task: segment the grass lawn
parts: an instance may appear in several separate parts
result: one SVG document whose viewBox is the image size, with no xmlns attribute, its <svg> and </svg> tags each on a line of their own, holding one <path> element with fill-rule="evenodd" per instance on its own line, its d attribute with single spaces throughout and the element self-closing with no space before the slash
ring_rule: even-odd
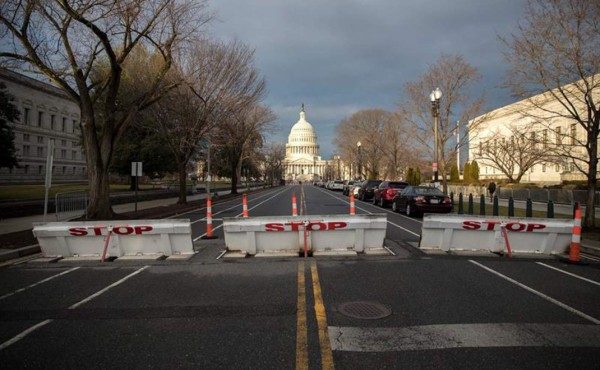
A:
<svg viewBox="0 0 600 370">
<path fill-rule="evenodd" d="M 35 185 L 0 185 L 0 201 L 13 200 L 20 200 L 43 199 L 45 195 L 45 188 L 43 184 L 37 184 Z M 70 183 L 68 184 L 53 184 L 49 191 L 49 196 L 52 197 L 57 193 L 81 191 L 88 191 L 88 183 L 80 183 L 78 184 Z M 111 187 L 111 191 L 124 191 L 129 190 L 129 184 L 113 184 Z M 157 189 L 156 185 L 148 184 L 150 185 L 140 184 L 140 189 Z"/>
</svg>

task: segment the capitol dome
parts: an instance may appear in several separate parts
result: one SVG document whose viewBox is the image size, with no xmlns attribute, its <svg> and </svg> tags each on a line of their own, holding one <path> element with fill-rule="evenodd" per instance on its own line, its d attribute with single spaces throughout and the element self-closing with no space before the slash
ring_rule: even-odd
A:
<svg viewBox="0 0 600 370">
<path fill-rule="evenodd" d="M 298 158 L 299 157 L 305 157 L 313 160 L 313 156 L 319 156 L 319 146 L 317 140 L 317 136 L 314 131 L 313 127 L 306 119 L 306 114 L 304 110 L 304 103 L 300 114 L 300 118 L 293 126 L 288 137 L 288 142 L 286 146 L 286 156 Z"/>
</svg>

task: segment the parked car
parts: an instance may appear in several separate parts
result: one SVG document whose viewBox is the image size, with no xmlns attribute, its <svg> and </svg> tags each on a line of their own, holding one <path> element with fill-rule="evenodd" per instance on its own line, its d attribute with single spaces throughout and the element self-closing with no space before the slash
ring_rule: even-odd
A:
<svg viewBox="0 0 600 370">
<path fill-rule="evenodd" d="M 374 191 L 379 185 L 382 181 L 383 180 L 366 180 L 361 183 L 361 184 L 358 191 L 358 199 L 364 201 L 371 200 L 374 194 Z"/>
<path fill-rule="evenodd" d="M 409 185 L 408 183 L 399 181 L 383 181 L 374 192 L 373 200 L 373 204 L 377 204 L 383 208 L 390 204 L 397 192 L 405 188 Z"/>
<path fill-rule="evenodd" d="M 395 212 L 400 212 L 404 211 L 409 217 L 425 213 L 448 213 L 452 211 L 453 205 L 451 199 L 440 190 L 434 187 L 416 186 L 407 186 L 406 188 L 396 194 L 392 201 L 392 210 Z"/>
<path fill-rule="evenodd" d="M 338 191 L 343 191 L 344 181 L 340 180 L 335 180 L 333 181 L 332 181 L 330 186 L 329 189 L 331 190 Z"/>
<path fill-rule="evenodd" d="M 362 181 L 350 181 L 347 187 L 347 188 L 344 189 L 344 195 L 350 196 L 351 193 L 354 193 L 354 196 L 357 197 L 357 192 L 355 192 L 355 190 L 357 191 L 357 188 L 361 185 Z"/>
</svg>

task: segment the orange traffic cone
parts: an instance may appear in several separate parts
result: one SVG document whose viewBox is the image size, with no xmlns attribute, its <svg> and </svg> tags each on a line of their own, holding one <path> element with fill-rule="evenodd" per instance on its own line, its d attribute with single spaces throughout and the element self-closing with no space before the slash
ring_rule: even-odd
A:
<svg viewBox="0 0 600 370">
<path fill-rule="evenodd" d="M 206 207 L 207 213 L 206 220 L 207 224 L 206 229 L 206 234 L 200 238 L 203 239 L 215 239 L 218 237 L 214 236 L 213 237 L 212 220 L 212 203 L 210 199 L 210 195 L 208 195 L 207 198 L 206 203 Z"/>
<path fill-rule="evenodd" d="M 572 235 L 572 240 L 570 245 L 569 260 L 570 262 L 577 263 L 580 261 L 580 256 L 581 234 L 581 210 L 580 205 L 581 204 L 577 203 L 577 207 L 575 213 L 574 223 Z"/>
<path fill-rule="evenodd" d="M 350 215 L 355 215 L 355 202 L 354 195 L 352 192 L 350 195 Z"/>
<path fill-rule="evenodd" d="M 246 218 L 248 217 L 248 208 L 247 199 L 247 195 L 245 192 L 243 195 L 243 217 Z"/>
<path fill-rule="evenodd" d="M 297 208 L 297 204 L 296 195 L 297 194 L 293 193 L 292 200 L 292 214 L 293 216 L 297 216 L 298 215 Z"/>
</svg>

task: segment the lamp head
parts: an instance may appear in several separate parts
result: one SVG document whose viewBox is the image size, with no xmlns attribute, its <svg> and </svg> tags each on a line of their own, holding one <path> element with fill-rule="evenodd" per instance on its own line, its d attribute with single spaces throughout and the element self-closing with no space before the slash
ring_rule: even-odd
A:
<svg viewBox="0 0 600 370">
<path fill-rule="evenodd" d="M 357 147 L 359 147 L 360 149 L 361 145 L 362 145 L 360 141 L 357 142 Z"/>
<path fill-rule="evenodd" d="M 440 100 L 442 96 L 442 92 L 440 88 L 438 86 L 434 91 L 434 93 L 433 91 L 436 100 Z"/>
</svg>

